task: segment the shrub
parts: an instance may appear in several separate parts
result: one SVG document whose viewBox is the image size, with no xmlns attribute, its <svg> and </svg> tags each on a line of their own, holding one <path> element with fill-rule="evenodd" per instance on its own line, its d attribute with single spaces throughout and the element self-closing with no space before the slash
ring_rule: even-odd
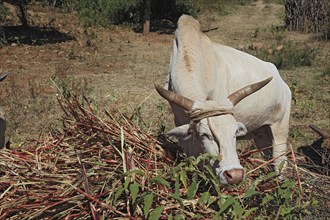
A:
<svg viewBox="0 0 330 220">
<path fill-rule="evenodd" d="M 300 66 L 311 66 L 313 60 L 314 60 L 316 53 L 315 49 L 305 46 L 307 47 L 300 48 L 296 46 L 298 45 L 289 44 L 288 47 L 281 52 L 275 54 L 275 65 L 279 68 L 290 68 Z"/>
<path fill-rule="evenodd" d="M 8 42 L 5 35 L 4 31 L 0 28 L 0 47 L 7 44 Z"/>
<path fill-rule="evenodd" d="M 177 21 L 178 19 L 182 14 L 197 15 L 197 14 L 199 10 L 196 4 L 194 4 L 192 0 L 155 0 L 151 2 L 151 20 L 159 20 L 164 19 L 172 21 L 173 23 Z"/>
<path fill-rule="evenodd" d="M 1 4 L 0 5 L 0 22 L 6 21 L 5 20 L 6 18 L 9 14 L 9 10 Z"/>
<path fill-rule="evenodd" d="M 266 50 L 251 51 L 254 55 L 263 60 L 273 63 L 278 69 L 285 68 L 289 69 L 291 68 L 301 66 L 311 66 L 314 59 L 316 55 L 317 50 L 315 48 L 311 48 L 308 46 L 303 46 L 303 47 L 298 44 L 294 44 L 290 42 L 288 42 L 288 43 L 284 45 L 284 49 L 279 51 L 278 52 L 275 48 L 274 51 L 272 48 L 273 53 L 270 53 Z"/>
<path fill-rule="evenodd" d="M 0 5 L 0 22 L 6 21 L 5 20 L 6 18 L 9 14 L 9 10 L 1 4 Z M 3 45 L 7 44 L 7 41 L 5 37 L 5 34 L 2 28 L 0 26 L 0 48 Z"/>
<path fill-rule="evenodd" d="M 108 1 L 108 0 L 91 1 L 87 0 L 81 0 L 76 2 L 75 8 L 76 8 L 78 12 L 80 17 L 86 26 L 90 26 L 94 25 L 107 27 L 113 24 L 117 24 L 125 22 L 131 22 L 136 21 L 139 17 L 139 8 L 140 0 L 129 0 L 125 1 L 113 0 Z"/>
<path fill-rule="evenodd" d="M 143 16 L 143 0 L 128 0 L 124 1 L 116 0 L 100 0 L 96 1 L 82 0 L 77 0 L 75 4 L 75 8 L 78 12 L 80 17 L 84 23 L 88 26 L 92 26 L 94 25 L 107 27 L 114 24 L 129 23 L 137 23 L 141 21 Z M 151 19 L 152 21 L 165 19 L 174 22 L 183 14 L 187 14 L 196 15 L 198 11 L 193 4 L 191 0 L 155 0 L 151 2 Z"/>
</svg>

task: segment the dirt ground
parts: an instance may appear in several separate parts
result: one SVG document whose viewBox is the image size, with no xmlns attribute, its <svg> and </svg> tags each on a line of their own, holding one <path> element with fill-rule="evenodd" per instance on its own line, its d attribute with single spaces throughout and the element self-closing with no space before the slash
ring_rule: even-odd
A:
<svg viewBox="0 0 330 220">
<path fill-rule="evenodd" d="M 140 111 L 150 131 L 157 131 L 161 125 L 165 125 L 168 130 L 172 125 L 172 117 L 167 104 L 156 93 L 154 89 L 154 83 L 163 84 L 166 78 L 172 44 L 173 34 L 163 34 L 159 32 L 153 32 L 147 37 L 135 32 L 130 27 L 114 27 L 110 29 L 96 28 L 86 28 L 80 23 L 75 13 L 67 13 L 50 8 L 33 6 L 28 9 L 30 23 L 34 28 L 27 30 L 22 30 L 16 27 L 19 20 L 14 16 L 9 17 L 6 23 L 5 31 L 8 36 L 9 45 L 0 48 L 0 72 L 7 72 L 10 76 L 1 84 L 0 104 L 6 111 L 6 115 L 8 122 L 8 138 L 14 146 L 19 145 L 31 139 L 37 139 L 50 131 L 59 125 L 58 120 L 62 114 L 56 100 L 57 94 L 69 91 L 80 95 L 84 94 L 94 103 L 96 111 L 102 112 L 105 108 L 111 111 L 118 110 L 129 113 L 136 109 Z M 329 50 L 329 41 L 317 40 L 316 35 L 285 31 L 282 38 L 303 44 L 307 44 L 318 49 L 318 56 L 312 66 L 280 71 L 283 77 L 290 87 L 295 86 L 294 96 L 299 100 L 298 104 L 292 106 L 291 134 L 292 142 L 295 146 L 310 142 L 318 136 L 308 129 L 308 125 L 312 123 L 326 129 L 330 129 L 329 104 L 329 76 L 319 77 L 330 59 Z M 278 4 L 265 3 L 259 0 L 249 5 L 239 6 L 224 17 L 214 13 L 203 13 L 199 17 L 203 30 L 216 29 L 206 33 L 213 41 L 225 44 L 236 48 L 246 48 L 252 45 L 260 45 L 264 48 L 270 48 L 278 43 L 272 29 L 283 26 L 284 8 Z"/>
</svg>

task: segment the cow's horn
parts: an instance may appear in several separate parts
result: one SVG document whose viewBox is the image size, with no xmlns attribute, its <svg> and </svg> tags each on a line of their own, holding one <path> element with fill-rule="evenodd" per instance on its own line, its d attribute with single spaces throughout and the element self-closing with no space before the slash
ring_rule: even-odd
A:
<svg viewBox="0 0 330 220">
<path fill-rule="evenodd" d="M 158 93 L 164 98 L 168 101 L 172 102 L 184 109 L 188 111 L 192 109 L 193 101 L 185 97 L 179 95 L 171 91 L 167 90 L 160 86 L 155 84 L 155 87 Z"/>
<path fill-rule="evenodd" d="M 232 102 L 234 106 L 238 103 L 243 99 L 248 96 L 257 91 L 266 85 L 271 81 L 273 77 L 270 77 L 266 79 L 256 83 L 252 84 L 240 89 L 233 93 L 228 96 L 228 99 Z"/>
<path fill-rule="evenodd" d="M 0 82 L 4 80 L 7 76 L 7 74 L 2 74 L 4 75 L 0 75 Z"/>
<path fill-rule="evenodd" d="M 309 127 L 317 133 L 324 138 L 329 138 L 330 136 L 330 134 L 327 132 L 323 130 L 322 130 L 314 125 L 310 125 Z"/>
</svg>

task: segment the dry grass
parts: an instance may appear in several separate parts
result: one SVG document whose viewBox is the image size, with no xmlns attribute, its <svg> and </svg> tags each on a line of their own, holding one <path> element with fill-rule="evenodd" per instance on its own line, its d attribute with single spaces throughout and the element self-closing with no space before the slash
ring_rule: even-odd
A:
<svg viewBox="0 0 330 220">
<path fill-rule="evenodd" d="M 240 153 L 240 158 L 244 166 L 249 169 L 246 182 L 239 186 L 219 187 L 217 179 L 209 168 L 201 172 L 194 163 L 182 164 L 173 149 L 165 151 L 168 145 L 159 141 L 157 137 L 139 128 L 132 120 L 137 115 L 126 116 L 119 112 L 114 114 L 106 111 L 107 117 L 102 119 L 95 115 L 93 107 L 86 98 L 79 102 L 77 98 L 67 99 L 58 98 L 59 103 L 64 113 L 63 120 L 63 130 L 48 135 L 48 139 L 41 143 L 23 147 L 19 149 L 3 149 L 0 154 L 1 186 L 0 219 L 106 219 L 118 217 L 136 219 L 156 215 L 163 219 L 169 216 L 183 213 L 191 219 L 201 215 L 205 218 L 213 218 L 219 210 L 217 200 L 230 195 L 241 199 L 247 207 L 259 206 L 263 197 L 258 196 L 250 197 L 256 194 L 264 195 L 277 192 L 284 183 L 273 175 L 266 177 L 270 171 L 268 165 L 271 161 L 265 161 L 252 157 L 260 150 L 250 150 L 245 147 Z M 294 169 L 293 178 L 297 178 L 297 189 L 295 193 L 303 196 L 304 192 L 300 180 L 300 173 L 313 176 L 324 184 L 328 184 L 330 179 L 322 176 L 298 169 L 293 151 L 287 153 L 293 156 L 292 162 Z M 206 188 L 212 199 L 203 205 L 204 197 Z M 151 198 L 149 210 L 144 211 L 148 198 Z M 253 218 L 258 212 L 253 211 L 248 216 Z M 157 215 L 157 207 L 162 207 Z M 181 177 L 177 180 L 179 172 Z M 194 182 L 190 178 L 199 182 Z"/>
<path fill-rule="evenodd" d="M 63 119 L 63 131 L 50 134 L 47 139 L 42 143 L 24 147 L 16 150 L 3 149 L 0 155 L 1 167 L 1 189 L 0 218 L 23 219 L 60 218 L 83 218 L 90 215 L 97 216 L 101 213 L 107 216 L 131 216 L 123 206 L 121 201 L 112 206 L 113 201 L 109 201 L 126 179 L 123 175 L 128 171 L 133 171 L 137 170 L 145 175 L 133 175 L 127 178 L 140 183 L 144 188 L 146 181 L 157 175 L 157 170 L 173 165 L 174 161 L 166 155 L 159 142 L 155 137 L 141 130 L 133 123 L 131 119 L 119 114 L 114 115 L 106 111 L 107 119 L 101 119 L 94 115 L 91 107 L 86 101 L 84 106 L 74 97 L 72 100 L 58 100 L 65 115 Z"/>
</svg>

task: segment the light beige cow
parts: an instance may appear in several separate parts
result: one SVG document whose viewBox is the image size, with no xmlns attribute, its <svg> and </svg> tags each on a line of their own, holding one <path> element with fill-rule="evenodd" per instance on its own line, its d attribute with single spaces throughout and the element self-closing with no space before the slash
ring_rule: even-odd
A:
<svg viewBox="0 0 330 220">
<path fill-rule="evenodd" d="M 2 109 L 0 107 L 0 148 L 3 148 L 5 144 L 5 136 L 6 126 L 6 122 L 4 118 L 4 113 Z M 5 79 L 7 75 L 5 74 L 0 74 L 0 82 L 4 80 Z"/>
<path fill-rule="evenodd" d="M 253 139 L 259 149 L 273 146 L 272 150 L 264 150 L 263 155 L 268 158 L 275 157 L 274 164 L 278 172 L 281 161 L 285 164 L 291 101 L 291 93 L 289 88 L 280 76 L 278 71 L 274 65 L 243 52 L 211 41 L 205 34 L 201 32 L 199 22 L 190 16 L 184 15 L 179 19 L 174 41 L 167 81 L 164 88 L 156 85 L 157 92 L 170 103 L 175 117 L 176 128 L 172 129 L 168 134 L 178 138 L 181 146 L 188 156 L 196 156 L 206 152 L 219 159 L 210 159 L 210 164 L 223 184 L 235 184 L 241 182 L 244 178 L 244 170 L 239 161 L 236 149 L 236 138 Z"/>
</svg>

